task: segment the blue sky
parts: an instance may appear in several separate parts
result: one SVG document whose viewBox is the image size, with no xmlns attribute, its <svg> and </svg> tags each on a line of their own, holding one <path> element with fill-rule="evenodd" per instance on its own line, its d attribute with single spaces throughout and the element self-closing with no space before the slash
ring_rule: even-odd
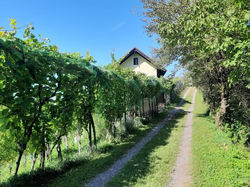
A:
<svg viewBox="0 0 250 187">
<path fill-rule="evenodd" d="M 125 55 L 127 51 L 134 47 L 138 48 L 146 54 L 150 56 L 151 49 L 158 46 L 157 42 L 152 38 L 148 37 L 144 28 L 145 24 L 142 20 L 143 19 L 142 12 L 143 12 L 142 3 L 138 0 L 53 0 L 14 0 L 8 1 L 4 0 L 0 0 L 0 26 L 8 28 L 10 18 L 16 19 L 19 27 L 31 23 L 35 26 L 35 33 L 40 34 L 44 37 L 50 38 L 52 43 L 57 45 L 62 52 L 79 52 L 84 56 L 85 56 L 87 49 L 96 60 L 98 65 L 102 66 L 111 62 L 110 54 L 113 50 L 117 59 Z"/>
</svg>

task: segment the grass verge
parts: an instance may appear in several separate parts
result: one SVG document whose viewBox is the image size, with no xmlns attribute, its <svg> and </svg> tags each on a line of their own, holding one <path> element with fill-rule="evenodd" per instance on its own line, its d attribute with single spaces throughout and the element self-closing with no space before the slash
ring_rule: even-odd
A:
<svg viewBox="0 0 250 187">
<path fill-rule="evenodd" d="M 177 154 L 178 154 L 178 149 L 183 132 L 183 128 L 185 124 L 186 120 L 186 115 L 183 110 L 174 116 L 172 120 L 170 120 L 150 142 L 146 144 L 138 154 L 129 161 L 127 165 L 118 173 L 116 177 L 111 180 L 107 185 L 108 187 L 119 186 L 165 186 L 170 178 Z M 189 108 L 191 102 L 194 89 L 192 88 L 186 98 L 182 109 L 186 109 Z"/>
<path fill-rule="evenodd" d="M 194 186 L 214 186 L 212 187 L 221 186 L 250 186 L 250 158 L 249 149 L 246 148 L 240 145 L 232 144 L 230 138 L 228 138 L 225 132 L 218 130 L 214 123 L 214 121 L 211 117 L 207 115 L 207 106 L 203 103 L 202 98 L 201 92 L 197 92 L 195 109 L 194 112 L 193 127 L 192 150 L 193 157 L 192 158 L 193 166 L 192 170 L 194 183 Z"/>
</svg>

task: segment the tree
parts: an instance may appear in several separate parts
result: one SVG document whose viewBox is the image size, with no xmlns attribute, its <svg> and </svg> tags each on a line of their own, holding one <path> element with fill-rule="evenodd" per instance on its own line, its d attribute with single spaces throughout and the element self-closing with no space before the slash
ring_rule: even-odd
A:
<svg viewBox="0 0 250 187">
<path fill-rule="evenodd" d="M 236 96 L 236 92 L 241 95 L 246 95 L 249 88 L 248 82 L 249 78 L 249 52 L 248 47 L 250 43 L 248 34 L 249 20 L 250 14 L 247 5 L 247 1 L 228 0 L 230 1 L 209 0 L 197 1 L 175 0 L 166 1 L 164 0 L 144 0 L 145 15 L 149 18 L 147 26 L 148 32 L 158 34 L 160 38 L 159 40 L 162 47 L 161 51 L 168 51 L 162 53 L 168 54 L 170 61 L 177 60 L 187 69 L 190 71 L 191 76 L 196 84 L 203 90 L 205 98 L 208 102 L 212 111 L 217 113 L 216 122 L 219 126 L 225 123 L 233 123 L 233 119 L 240 120 L 244 125 L 249 124 L 249 118 L 240 118 L 236 116 L 237 111 L 243 112 L 246 117 L 249 113 L 248 109 L 249 103 L 249 98 L 241 100 Z M 242 101 L 244 104 L 244 112 L 242 109 Z"/>
</svg>

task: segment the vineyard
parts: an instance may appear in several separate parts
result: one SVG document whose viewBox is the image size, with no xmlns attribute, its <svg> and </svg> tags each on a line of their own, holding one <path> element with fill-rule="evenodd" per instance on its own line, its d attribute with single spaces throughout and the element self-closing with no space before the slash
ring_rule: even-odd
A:
<svg viewBox="0 0 250 187">
<path fill-rule="evenodd" d="M 180 0 L 140 0 L 140 5 L 134 1 L 126 2 L 126 7 L 121 2 L 112 9 L 121 11 L 135 3 L 141 6 L 146 33 L 158 41 L 158 48 L 152 49 L 152 66 L 159 76 L 156 66 L 173 68 L 169 76 L 154 78 L 141 73 L 135 73 L 144 61 L 134 52 L 129 52 L 124 58 L 134 70 L 122 68 L 122 58 L 118 61 L 111 51 L 111 63 L 102 67 L 97 65 L 95 59 L 87 52 L 84 58 L 80 53 L 61 52 L 49 39 L 35 33 L 33 25 L 17 26 L 16 19 L 10 19 L 10 29 L 0 27 L 0 186 L 122 186 L 167 186 L 181 186 L 185 184 L 192 186 L 250 186 L 249 165 L 250 125 L 249 95 L 250 83 L 249 48 L 250 44 L 249 35 L 250 17 L 248 0 L 229 0 L 225 1 L 213 0 L 192 1 Z M 102 39 L 93 34 L 94 39 L 83 38 L 103 27 L 103 35 L 108 34 L 110 38 L 99 42 L 106 45 L 104 49 L 109 49 L 108 44 L 117 45 L 129 42 L 125 40 L 133 36 L 126 36 L 130 22 L 134 24 L 133 37 L 137 38 L 138 25 L 134 18 L 122 23 L 123 17 L 116 23 L 108 23 L 114 16 L 114 12 L 106 12 L 109 16 L 101 15 L 104 6 L 113 7 L 115 2 L 97 2 L 94 7 L 99 7 L 97 19 L 99 23 L 92 27 L 94 16 L 83 22 L 81 29 L 82 39 L 89 41 Z M 90 9 L 86 8 L 76 20 L 86 18 Z M 178 68 L 182 68 L 183 77 L 177 77 Z M 130 15 L 126 16 L 119 12 L 116 17 L 123 16 L 129 19 Z M 146 40 L 142 37 L 140 41 L 142 46 Z M 149 60 L 141 55 L 146 64 Z M 91 3 L 86 3 L 86 7 L 91 7 Z M 120 39 L 114 44 L 115 37 Z M 77 36 L 78 28 L 73 34 Z M 83 6 L 79 0 L 79 7 Z M 40 7 L 35 4 L 33 8 Z M 144 70 L 149 71 L 145 65 Z M 75 46 L 69 46 L 71 50 Z M 45 28 L 49 27 L 46 22 Z"/>
<path fill-rule="evenodd" d="M 65 142 L 68 150 L 71 150 L 68 141 L 68 137 L 74 138 L 74 142 L 78 145 L 78 153 L 79 157 L 83 154 L 82 150 L 86 145 L 88 153 L 93 152 L 97 149 L 97 142 L 100 141 L 100 135 L 97 135 L 96 128 L 106 140 L 112 141 L 122 137 L 130 133 L 133 129 L 134 120 L 138 117 L 146 120 L 151 118 L 158 113 L 159 109 L 160 96 L 164 95 L 174 94 L 174 84 L 169 80 L 162 78 L 160 79 L 150 78 L 142 74 L 136 74 L 132 71 L 119 69 L 116 62 L 104 69 L 93 66 L 94 58 L 88 55 L 84 58 L 78 54 L 60 53 L 55 45 L 48 45 L 47 39 L 38 39 L 32 33 L 33 27 L 30 26 L 25 29 L 23 39 L 16 37 L 16 24 L 15 20 L 11 20 L 11 25 L 14 30 L 10 32 L 6 31 L 0 31 L 0 73 L 0 95 L 1 119 L 0 123 L 1 127 L 0 138 L 0 157 L 2 168 L 9 168 L 9 173 L 12 174 L 13 163 L 16 162 L 14 175 L 17 175 L 23 158 L 23 164 L 26 168 L 27 159 L 31 163 L 30 170 L 37 168 L 36 164 L 38 157 L 40 160 L 39 168 L 46 168 L 46 161 L 50 162 L 55 158 L 62 162 L 64 157 L 62 149 L 62 143 Z M 101 126 L 96 127 L 95 120 Z M 88 145 L 81 144 L 88 140 Z M 57 152 L 57 158 L 53 154 Z"/>
</svg>

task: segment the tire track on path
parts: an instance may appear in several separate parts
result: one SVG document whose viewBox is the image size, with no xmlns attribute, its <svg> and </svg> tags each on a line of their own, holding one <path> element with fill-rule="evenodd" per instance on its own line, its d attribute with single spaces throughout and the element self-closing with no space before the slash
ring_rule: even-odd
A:
<svg viewBox="0 0 250 187">
<path fill-rule="evenodd" d="M 173 173 L 172 174 L 172 179 L 168 187 L 183 187 L 190 186 L 192 183 L 192 178 L 190 170 L 191 152 L 191 145 L 192 133 L 193 113 L 195 101 L 195 97 L 196 95 L 197 89 L 195 89 L 192 100 L 192 103 L 188 111 L 187 121 L 186 121 L 182 138 L 180 147 L 179 148 L 180 150 L 178 155 L 176 161 Z"/>
<path fill-rule="evenodd" d="M 184 95 L 183 98 L 178 105 L 178 106 L 170 111 L 165 119 L 157 124 L 147 135 L 138 142 L 135 146 L 130 149 L 119 159 L 112 164 L 112 166 L 102 173 L 99 174 L 95 177 L 90 180 L 85 186 L 90 187 L 102 187 L 112 179 L 125 165 L 134 156 L 143 148 L 145 144 L 149 142 L 160 130 L 179 110 L 190 90 L 190 88 L 189 88 Z"/>
</svg>

